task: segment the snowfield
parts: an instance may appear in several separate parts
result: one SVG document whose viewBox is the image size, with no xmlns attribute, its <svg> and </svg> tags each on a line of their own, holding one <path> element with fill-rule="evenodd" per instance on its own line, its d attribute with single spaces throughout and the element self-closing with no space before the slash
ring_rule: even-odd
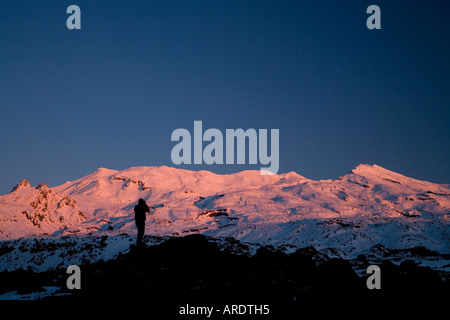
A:
<svg viewBox="0 0 450 320">
<path fill-rule="evenodd" d="M 362 165 L 336 180 L 310 180 L 293 172 L 274 175 L 260 175 L 260 171 L 245 171 L 234 174 L 220 175 L 205 171 L 191 171 L 167 167 L 135 167 L 120 171 L 101 168 L 86 177 L 51 188 L 42 184 L 34 188 L 24 179 L 10 193 L 0 197 L 0 271 L 31 268 L 40 271 L 89 261 L 108 260 L 127 250 L 135 240 L 136 231 L 133 209 L 139 198 L 144 198 L 152 210 L 147 217 L 146 228 L 147 244 L 158 243 L 168 236 L 181 236 L 198 233 L 217 239 L 234 238 L 250 245 L 269 245 L 291 252 L 299 248 L 312 246 L 322 252 L 348 259 L 354 259 L 361 254 L 370 255 L 379 250 L 406 250 L 417 247 L 423 247 L 440 255 L 450 255 L 450 186 L 412 179 L 375 165 Z M 441 258 L 427 259 L 430 266 L 448 271 L 449 260 Z"/>
</svg>

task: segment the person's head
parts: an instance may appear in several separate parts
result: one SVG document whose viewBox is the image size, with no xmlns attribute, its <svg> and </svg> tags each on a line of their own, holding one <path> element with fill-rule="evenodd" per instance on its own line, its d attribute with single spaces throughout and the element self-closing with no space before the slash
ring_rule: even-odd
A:
<svg viewBox="0 0 450 320">
<path fill-rule="evenodd" d="M 141 198 L 138 200 L 139 205 L 140 204 L 145 204 L 145 200 Z"/>
</svg>

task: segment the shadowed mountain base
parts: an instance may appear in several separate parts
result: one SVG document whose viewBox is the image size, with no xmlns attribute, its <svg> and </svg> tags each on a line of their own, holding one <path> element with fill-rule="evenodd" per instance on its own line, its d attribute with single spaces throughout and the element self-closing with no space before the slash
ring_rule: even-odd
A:
<svg viewBox="0 0 450 320">
<path fill-rule="evenodd" d="M 382 306 L 387 304 L 410 303 L 412 299 L 424 303 L 428 301 L 430 307 L 439 306 L 439 302 L 445 298 L 449 291 L 449 282 L 441 280 L 438 273 L 429 268 L 419 267 L 412 261 L 406 261 L 397 266 L 388 261 L 379 265 L 381 269 L 381 290 L 369 290 L 366 286 L 366 278 L 359 278 L 348 261 L 341 259 L 329 259 L 320 254 L 312 248 L 301 249 L 290 255 L 273 250 L 269 247 L 261 247 L 254 256 L 237 254 L 226 249 L 221 251 L 217 244 L 200 235 L 192 235 L 181 238 L 172 238 L 159 245 L 140 248 L 132 246 L 130 251 L 113 260 L 85 265 L 81 266 L 81 290 L 62 289 L 72 295 L 46 298 L 47 302 L 77 303 L 101 301 L 106 300 L 112 303 L 136 302 L 159 308 L 163 306 L 169 315 L 176 316 L 183 305 L 211 305 L 223 309 L 224 305 L 239 304 L 271 305 L 271 315 L 303 310 L 319 306 L 344 305 L 355 308 L 359 307 Z M 61 270 L 37 274 L 22 270 L 20 271 L 0 273 L 1 291 L 16 290 L 23 292 L 37 290 L 40 286 L 57 285 L 66 288 L 65 282 L 68 276 Z"/>
</svg>

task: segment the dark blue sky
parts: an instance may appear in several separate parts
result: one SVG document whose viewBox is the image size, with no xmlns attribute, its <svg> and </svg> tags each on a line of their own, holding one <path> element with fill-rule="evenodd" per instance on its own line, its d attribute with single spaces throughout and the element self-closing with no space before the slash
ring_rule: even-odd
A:
<svg viewBox="0 0 450 320">
<path fill-rule="evenodd" d="M 1 0 L 0 5 L 0 194 L 6 193 L 24 177 L 34 185 L 42 182 L 54 186 L 90 173 L 101 167 L 120 169 L 142 165 L 172 165 L 170 155 L 174 142 L 169 141 L 172 131 L 180 127 L 193 131 L 193 120 L 202 120 L 204 128 L 280 129 L 280 172 L 294 171 L 311 179 L 337 178 L 361 163 L 377 164 L 411 177 L 441 183 L 450 183 L 450 41 L 450 3 L 446 1 L 112 1 L 37 1 Z M 186 165 L 181 167 L 194 170 L 204 169 L 219 173 L 236 172 L 245 169 L 259 169 L 259 165 Z M 381 30 L 368 30 L 366 9 L 371 3 L 381 7 Z M 81 8 L 81 30 L 68 30 L 66 8 L 74 3 Z"/>
</svg>

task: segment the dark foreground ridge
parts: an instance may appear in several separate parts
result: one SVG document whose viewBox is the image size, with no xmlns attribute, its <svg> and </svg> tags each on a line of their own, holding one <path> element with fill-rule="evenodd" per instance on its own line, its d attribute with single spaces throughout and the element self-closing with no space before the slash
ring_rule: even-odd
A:
<svg viewBox="0 0 450 320">
<path fill-rule="evenodd" d="M 393 304 L 400 307 L 403 302 L 410 305 L 412 301 L 434 308 L 445 307 L 439 304 L 449 296 L 449 281 L 442 280 L 438 273 L 427 267 L 420 267 L 411 261 L 406 261 L 398 266 L 386 260 L 381 265 L 381 290 L 369 290 L 366 285 L 367 277 L 359 278 L 348 261 L 341 259 L 328 259 L 312 248 L 300 249 L 290 255 L 263 246 L 252 256 L 219 249 L 218 245 L 200 234 L 183 237 L 172 238 L 159 245 L 141 248 L 132 246 L 130 251 L 113 260 L 80 266 L 81 270 L 81 290 L 66 290 L 67 275 L 64 270 L 52 271 L 37 274 L 22 270 L 0 273 L 1 293 L 16 290 L 20 293 L 40 291 L 43 286 L 58 286 L 71 295 L 44 298 L 42 302 L 55 303 L 92 303 L 108 301 L 111 306 L 116 303 L 133 302 L 167 310 L 169 316 L 177 316 L 182 305 L 210 305 L 221 306 L 234 304 L 271 305 L 271 315 L 282 312 L 288 313 L 320 306 L 339 305 L 357 308 L 364 306 Z"/>
</svg>

